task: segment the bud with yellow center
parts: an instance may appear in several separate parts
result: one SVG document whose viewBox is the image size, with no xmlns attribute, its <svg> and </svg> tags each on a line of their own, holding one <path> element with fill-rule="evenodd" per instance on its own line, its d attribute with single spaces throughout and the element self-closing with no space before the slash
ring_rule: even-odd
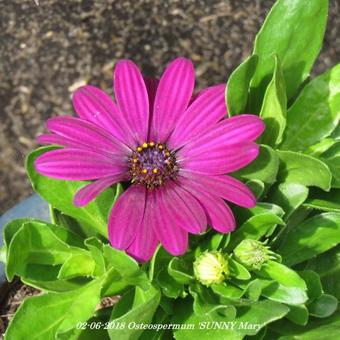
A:
<svg viewBox="0 0 340 340">
<path fill-rule="evenodd" d="M 250 270 L 259 270 L 262 266 L 264 264 L 269 260 L 277 258 L 276 254 L 272 252 L 269 248 L 259 241 L 251 239 L 245 239 L 234 249 L 234 253 L 235 259 L 243 265 Z"/>
<path fill-rule="evenodd" d="M 212 251 L 210 252 L 206 252 L 202 254 L 195 260 L 194 265 L 194 273 L 197 280 L 204 285 L 209 286 L 215 284 L 222 283 L 228 277 L 229 273 L 229 269 L 228 262 L 221 252 L 217 251 Z"/>
</svg>

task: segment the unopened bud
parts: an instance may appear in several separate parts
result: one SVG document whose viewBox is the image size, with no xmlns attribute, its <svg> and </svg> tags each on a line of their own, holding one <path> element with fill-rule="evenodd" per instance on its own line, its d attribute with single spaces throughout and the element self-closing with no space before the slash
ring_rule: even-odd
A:
<svg viewBox="0 0 340 340">
<path fill-rule="evenodd" d="M 259 241 L 251 239 L 245 239 L 234 249 L 234 253 L 235 259 L 243 265 L 250 270 L 259 270 L 262 266 L 265 263 L 269 260 L 276 258 L 276 254 L 272 252 L 269 248 Z"/>
<path fill-rule="evenodd" d="M 196 279 L 204 285 L 208 286 L 213 284 L 217 284 L 223 282 L 229 274 L 228 262 L 221 252 L 217 251 L 210 252 L 206 252 L 202 254 L 195 260 L 194 265 L 194 272 Z"/>
</svg>

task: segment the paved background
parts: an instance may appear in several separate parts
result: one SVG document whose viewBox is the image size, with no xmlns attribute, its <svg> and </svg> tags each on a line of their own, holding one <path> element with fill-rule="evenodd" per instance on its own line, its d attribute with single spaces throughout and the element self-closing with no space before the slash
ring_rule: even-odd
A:
<svg viewBox="0 0 340 340">
<path fill-rule="evenodd" d="M 33 0 L 0 0 L 0 186 L 0 214 L 32 192 L 23 167 L 25 155 L 36 146 L 34 139 L 36 135 L 42 132 L 44 120 L 53 115 L 72 113 L 70 95 L 77 87 L 86 83 L 92 83 L 112 93 L 111 87 L 112 67 L 118 58 L 133 58 L 148 75 L 159 75 L 169 60 L 181 54 L 192 59 L 196 65 L 197 86 L 202 87 L 226 80 L 231 71 L 250 53 L 254 37 L 274 0 L 174 0 L 170 1 L 162 0 L 95 0 L 40 0 L 40 5 L 36 6 Z M 330 0 L 330 16 L 323 50 L 313 73 L 320 73 L 340 60 L 340 0 Z"/>
</svg>

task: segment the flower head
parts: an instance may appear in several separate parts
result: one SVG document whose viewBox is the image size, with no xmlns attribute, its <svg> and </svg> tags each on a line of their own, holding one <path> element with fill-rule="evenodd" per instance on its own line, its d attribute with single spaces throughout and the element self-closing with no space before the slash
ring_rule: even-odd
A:
<svg viewBox="0 0 340 340">
<path fill-rule="evenodd" d="M 100 89 L 90 85 L 79 88 L 73 95 L 74 108 L 79 117 L 62 116 L 49 119 L 46 124 L 50 133 L 38 137 L 39 143 L 59 145 L 63 148 L 47 152 L 36 159 L 35 165 L 38 172 L 46 176 L 68 180 L 89 180 L 93 181 L 75 194 L 74 204 L 78 206 L 86 205 L 108 187 L 118 182 L 127 181 L 131 184 L 115 203 L 110 214 L 108 227 L 109 239 L 113 247 L 123 249 L 140 261 L 146 261 L 152 256 L 159 242 L 173 255 L 180 255 L 185 252 L 188 242 L 188 232 L 198 234 L 205 230 L 208 224 L 220 232 L 226 233 L 235 229 L 235 220 L 226 200 L 244 207 L 252 207 L 255 203 L 254 195 L 243 183 L 225 174 L 235 171 L 247 165 L 257 157 L 259 148 L 254 142 L 264 129 L 264 123 L 255 115 L 239 115 L 226 120 L 225 85 L 212 86 L 193 96 L 195 78 L 193 64 L 186 58 L 176 58 L 167 68 L 159 81 L 143 77 L 136 65 L 130 60 L 118 61 L 114 73 L 114 90 L 116 102 Z"/>
<path fill-rule="evenodd" d="M 257 270 L 261 269 L 262 265 L 266 263 L 269 260 L 276 258 L 275 254 L 270 250 L 268 246 L 266 246 L 261 242 L 256 240 L 250 239 L 245 239 L 233 250 L 236 259 L 250 270 Z"/>
<path fill-rule="evenodd" d="M 206 252 L 202 254 L 195 260 L 194 265 L 194 273 L 197 280 L 203 284 L 208 286 L 214 284 L 222 283 L 228 277 L 229 273 L 229 269 L 228 262 L 221 252 L 217 251 L 213 251 L 211 252 Z"/>
</svg>

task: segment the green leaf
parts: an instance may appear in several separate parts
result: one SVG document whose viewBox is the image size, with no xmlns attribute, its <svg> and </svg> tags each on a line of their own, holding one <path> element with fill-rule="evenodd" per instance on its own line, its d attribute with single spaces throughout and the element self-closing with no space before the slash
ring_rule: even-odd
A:
<svg viewBox="0 0 340 340">
<path fill-rule="evenodd" d="M 237 114 L 244 113 L 246 109 L 248 98 L 249 88 L 249 84 L 252 77 L 255 71 L 258 60 L 258 58 L 255 54 L 249 57 L 235 69 L 229 78 L 227 84 L 226 99 L 228 110 L 229 117 Z"/>
<path fill-rule="evenodd" d="M 124 295 L 114 307 L 111 315 L 110 322 L 113 322 L 117 324 L 121 323 L 125 323 L 126 327 L 122 329 L 117 329 L 113 328 L 108 330 L 110 339 L 115 340 L 117 339 L 122 340 L 138 339 L 144 329 L 136 327 L 134 328 L 126 326 L 132 323 L 140 324 L 142 323 L 147 324 L 151 322 L 154 314 L 159 304 L 160 299 L 160 295 L 159 291 L 152 287 L 149 290 L 145 291 L 136 286 L 135 291 L 130 291 Z"/>
<path fill-rule="evenodd" d="M 131 257 L 122 251 L 115 249 L 108 245 L 104 245 L 103 250 L 107 269 L 114 268 L 119 274 L 125 282 L 130 284 L 139 286 L 143 289 L 150 289 L 150 283 L 146 274 L 144 271 L 142 271 L 137 262 Z"/>
<path fill-rule="evenodd" d="M 340 142 L 336 142 L 325 154 L 322 155 L 322 159 L 328 166 L 332 174 L 332 181 L 331 186 L 334 188 L 340 188 Z M 340 105 L 340 99 L 339 101 L 339 107 Z M 340 98 L 340 93 L 339 95 L 339 100 Z"/>
<path fill-rule="evenodd" d="M 84 242 L 87 247 L 88 248 L 95 263 L 95 266 L 93 274 L 96 276 L 100 276 L 104 274 L 106 270 L 105 262 L 103 254 L 103 248 L 104 246 L 102 242 L 96 238 L 92 237 L 87 239 Z"/>
<path fill-rule="evenodd" d="M 305 270 L 298 273 L 303 278 L 307 285 L 307 293 L 310 301 L 312 301 L 315 299 L 319 298 L 322 294 L 323 292 L 320 277 L 317 273 L 311 270 Z"/>
<path fill-rule="evenodd" d="M 334 295 L 338 299 L 340 299 L 340 247 L 339 245 L 334 248 L 330 250 L 319 256 L 308 261 L 308 269 L 312 269 L 317 272 L 320 276 L 322 283 L 323 289 L 328 293 Z M 320 295 L 315 297 L 319 297 L 321 294 Z"/>
<path fill-rule="evenodd" d="M 92 257 L 90 253 L 86 254 L 79 254 L 73 255 L 66 259 L 66 260 L 61 267 L 58 275 L 58 279 L 68 279 L 80 276 L 93 276 L 96 264 Z"/>
<path fill-rule="evenodd" d="M 228 282 L 229 283 L 225 283 L 215 284 L 211 286 L 212 291 L 216 294 L 225 299 L 230 300 L 238 300 L 245 294 L 245 290 L 240 289 L 232 285 Z"/>
<path fill-rule="evenodd" d="M 280 61 L 277 55 L 274 55 L 275 65 L 273 77 L 266 90 L 261 109 L 260 116 L 263 120 L 266 126 L 265 130 L 261 137 L 261 143 L 273 146 L 281 143 L 286 124 L 286 112 L 287 100 L 286 95 L 285 82 L 281 67 Z"/>
<path fill-rule="evenodd" d="M 82 187 L 89 183 L 82 181 L 70 181 L 58 180 L 43 176 L 35 171 L 34 163 L 36 158 L 42 154 L 51 150 L 55 149 L 55 147 L 44 147 L 36 150 L 29 154 L 26 161 L 26 169 L 34 190 L 53 206 L 62 212 L 80 221 L 86 225 L 91 225 L 95 235 L 95 232 L 107 238 L 107 220 L 109 212 L 113 204 L 120 194 L 123 188 L 119 185 L 115 186 L 108 189 L 96 198 L 95 200 L 84 207 L 80 208 L 73 205 L 73 198 L 76 192 Z"/>
<path fill-rule="evenodd" d="M 9 280 L 12 280 L 15 274 L 29 278 L 29 265 L 32 264 L 49 265 L 53 266 L 64 263 L 71 255 L 83 255 L 87 253 L 87 251 L 83 249 L 69 245 L 66 242 L 69 235 L 73 238 L 73 236 L 70 232 L 63 228 L 49 225 L 48 223 L 37 221 L 32 221 L 30 222 L 26 222 L 15 234 L 11 241 L 7 254 L 7 260 L 6 273 Z"/>
<path fill-rule="evenodd" d="M 340 322 L 340 310 L 330 317 L 325 319 L 311 319 L 306 326 L 300 326 L 285 322 L 283 320 L 270 325 L 271 329 L 275 330 L 276 334 L 275 339 L 278 338 L 281 340 L 310 340 L 333 339 L 337 339 L 339 334 Z"/>
<path fill-rule="evenodd" d="M 308 198 L 304 204 L 304 206 L 324 211 L 336 212 L 340 212 L 340 189 L 332 189 L 328 192 L 325 192 L 320 190 L 316 190 L 312 191 L 310 196 Z"/>
<path fill-rule="evenodd" d="M 283 220 L 277 215 L 271 212 L 265 212 L 253 216 L 249 218 L 246 222 L 236 229 L 236 231 L 232 233 L 230 242 L 227 247 L 230 252 L 234 248 L 244 239 L 253 239 L 257 240 L 266 235 L 276 224 L 283 225 L 285 224 Z"/>
<path fill-rule="evenodd" d="M 248 280 L 252 277 L 251 276 L 248 270 L 242 265 L 232 258 L 230 256 L 228 259 L 228 262 L 230 270 L 232 276 L 239 280 Z"/>
<path fill-rule="evenodd" d="M 287 123 L 285 136 L 281 148 L 286 150 L 303 151 L 312 145 L 329 136 L 338 124 L 340 113 L 340 63 L 327 72 L 317 77 L 307 84 L 297 99 L 287 113 Z"/>
<path fill-rule="evenodd" d="M 91 226 L 90 224 L 87 224 L 83 222 L 80 225 L 79 221 L 72 217 L 67 215 L 64 213 L 55 208 L 50 205 L 50 214 L 51 220 L 53 224 L 61 226 L 72 231 L 76 234 L 83 238 L 85 238 L 93 235 L 95 232 Z"/>
<path fill-rule="evenodd" d="M 306 186 L 300 184 L 294 183 L 281 183 L 273 189 L 270 194 L 270 201 L 280 206 L 284 209 L 285 213 L 285 220 L 287 220 L 294 211 L 307 199 L 309 190 Z"/>
<path fill-rule="evenodd" d="M 57 335 L 68 331 L 76 327 L 78 322 L 84 322 L 90 318 L 95 311 L 97 305 L 100 301 L 101 280 L 96 280 L 79 289 L 64 293 L 48 293 L 43 295 L 27 298 L 20 306 L 10 323 L 5 336 L 5 340 L 16 339 L 32 339 L 32 333 L 35 339 L 55 339 Z"/>
<path fill-rule="evenodd" d="M 0 262 L 4 263 L 5 265 L 6 263 L 6 249 L 4 245 L 0 247 Z"/>
<path fill-rule="evenodd" d="M 294 228 L 289 232 L 277 251 L 282 257 L 285 264 L 291 266 L 309 259 L 316 255 L 320 254 L 337 245 L 340 241 L 340 213 L 322 213 L 307 220 Z"/>
<path fill-rule="evenodd" d="M 216 233 L 212 231 L 207 234 L 205 238 L 200 240 L 200 242 L 198 246 L 195 250 L 195 257 L 197 257 L 200 255 L 205 251 L 210 250 L 217 250 L 223 245 L 225 245 L 225 242 L 223 242 L 225 235 L 220 233 Z"/>
<path fill-rule="evenodd" d="M 158 283 L 162 290 L 162 293 L 166 296 L 170 298 L 178 298 L 181 294 L 183 290 L 183 284 L 178 283 L 173 277 L 169 275 L 166 269 L 162 269 L 158 274 L 156 278 L 156 282 Z"/>
<path fill-rule="evenodd" d="M 236 315 L 236 310 L 234 306 L 229 305 L 220 303 L 217 296 L 212 293 L 208 288 L 199 285 L 198 292 L 190 288 L 190 293 L 194 298 L 193 309 L 195 314 L 204 316 L 210 313 L 218 312 L 219 314 L 223 314 L 226 318 L 226 320 L 233 320 Z"/>
<path fill-rule="evenodd" d="M 306 325 L 308 321 L 309 315 L 309 313 L 307 307 L 304 305 L 291 305 L 289 306 L 290 310 L 289 312 L 286 316 L 286 318 L 298 325 Z"/>
<path fill-rule="evenodd" d="M 305 281 L 293 270 L 287 267 L 280 263 L 273 261 L 269 260 L 262 266 L 260 270 L 255 273 L 265 278 L 271 279 L 286 287 L 295 287 L 299 288 L 303 290 L 308 290 Z"/>
<path fill-rule="evenodd" d="M 259 61 L 254 75 L 251 82 L 250 100 L 252 112 L 259 112 L 265 90 L 271 78 L 274 67 L 273 54 L 276 53 L 282 62 L 282 68 L 286 85 L 288 99 L 295 95 L 299 87 L 308 76 L 314 62 L 321 48 L 327 19 L 328 5 L 328 0 L 320 1 L 290 0 L 278 0 L 272 8 L 256 38 L 253 54 L 258 55 Z"/>
<path fill-rule="evenodd" d="M 326 294 L 322 294 L 321 296 L 308 305 L 309 312 L 311 316 L 322 318 L 324 318 L 328 317 L 333 314 L 336 310 L 338 305 L 338 301 L 334 296 Z"/>
<path fill-rule="evenodd" d="M 168 271 L 169 275 L 173 277 L 176 281 L 183 284 L 187 284 L 193 281 L 194 280 L 192 263 L 190 264 L 181 258 L 175 257 L 169 262 L 168 269 Z"/>
<path fill-rule="evenodd" d="M 277 174 L 279 167 L 279 159 L 277 153 L 273 149 L 266 145 L 260 145 L 260 151 L 259 156 L 250 164 L 237 172 L 233 173 L 235 176 L 240 178 L 244 180 L 259 180 L 267 184 L 271 184 L 275 182 Z"/>
<path fill-rule="evenodd" d="M 262 181 L 254 179 L 252 180 L 248 180 L 246 183 L 246 184 L 253 193 L 255 196 L 258 201 L 262 196 L 265 190 L 265 185 Z"/>
<path fill-rule="evenodd" d="M 295 183 L 300 184 L 306 186 L 316 186 L 324 190 L 329 191 L 331 184 L 332 176 L 330 171 L 326 164 L 319 160 L 311 156 L 291 151 L 277 151 L 280 159 L 281 163 L 278 179 L 282 182 L 291 183 Z"/>
<path fill-rule="evenodd" d="M 263 283 L 262 295 L 273 301 L 284 303 L 290 305 L 300 305 L 305 303 L 308 299 L 308 297 L 305 289 L 302 289 L 298 287 L 288 287 L 273 281 L 264 279 L 258 279 Z"/>
<path fill-rule="evenodd" d="M 319 156 L 325 152 L 332 146 L 336 143 L 336 140 L 332 138 L 326 138 L 308 147 L 304 152 L 305 153 L 315 157 Z"/>
</svg>

